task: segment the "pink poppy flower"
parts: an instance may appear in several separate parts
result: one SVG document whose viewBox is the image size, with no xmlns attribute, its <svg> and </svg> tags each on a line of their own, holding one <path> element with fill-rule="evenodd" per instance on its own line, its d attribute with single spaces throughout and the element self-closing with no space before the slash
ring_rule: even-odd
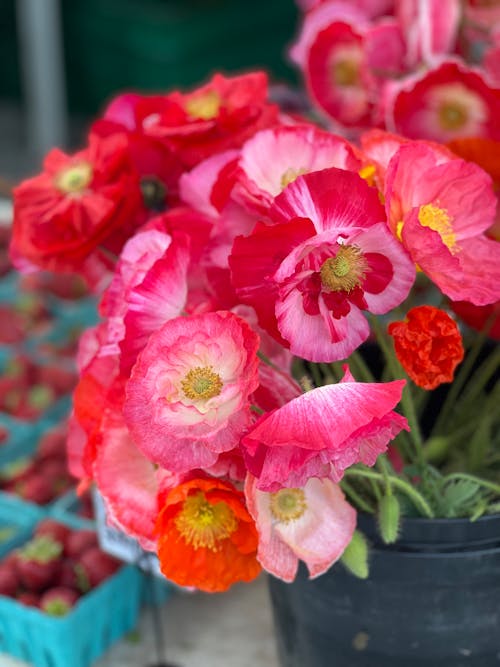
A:
<svg viewBox="0 0 500 667">
<path fill-rule="evenodd" d="M 469 301 L 476 305 L 484 305 L 500 300 L 500 243 L 486 237 L 485 233 L 495 220 L 496 199 L 489 176 L 476 165 L 458 158 L 447 160 L 422 141 L 402 145 L 391 161 L 387 172 L 385 198 L 390 226 L 421 270 L 451 299 Z M 420 175 L 418 179 L 413 178 L 416 172 Z"/>
<path fill-rule="evenodd" d="M 359 170 L 361 165 L 349 143 L 343 138 L 321 130 L 313 126 L 284 126 L 259 132 L 243 146 L 235 175 L 235 186 L 232 196 L 244 205 L 265 215 L 273 200 L 285 187 L 300 175 L 332 167 L 355 171 Z M 269 160 L 271 154 L 273 159 Z"/>
<path fill-rule="evenodd" d="M 104 295 L 101 305 L 101 314 L 107 317 L 107 329 L 108 337 L 101 354 L 122 354 L 122 369 L 130 369 L 138 353 L 146 343 L 149 335 L 165 322 L 179 315 L 186 301 L 187 295 L 187 271 L 190 259 L 188 237 L 184 234 L 176 234 L 175 239 L 165 232 L 158 229 L 150 229 L 134 235 L 126 244 L 118 262 L 113 280 Z"/>
<path fill-rule="evenodd" d="M 340 558 L 351 539 L 356 526 L 356 511 L 346 500 L 339 486 L 327 479 L 309 479 L 303 487 L 295 488 L 285 488 L 273 493 L 268 493 L 258 490 L 255 479 L 249 474 L 245 486 L 245 492 L 248 510 L 255 520 L 259 536 L 257 558 L 265 570 L 284 581 L 291 582 L 295 578 L 300 560 L 304 561 L 310 573 L 310 578 L 314 578 L 324 573 Z"/>
<path fill-rule="evenodd" d="M 490 86 L 480 71 L 470 69 L 464 64 L 458 61 L 447 61 L 436 67 L 425 72 L 394 83 L 388 91 L 385 105 L 387 114 L 386 123 L 388 128 L 410 138 L 447 142 L 460 137 L 472 136 L 496 139 L 500 138 L 500 90 Z"/>
<path fill-rule="evenodd" d="M 408 67 L 414 68 L 423 61 L 428 67 L 434 62 L 437 55 L 452 53 L 455 49 L 461 15 L 460 5 L 454 0 L 427 0 L 423 3 L 416 0 L 399 0 L 396 6 L 396 15 L 405 35 L 406 51 L 406 60 Z"/>
<path fill-rule="evenodd" d="M 103 418 L 101 443 L 97 450 L 94 466 L 94 478 L 105 503 L 110 523 L 138 540 L 143 548 L 154 551 L 156 546 L 154 531 L 155 522 L 159 511 L 157 497 L 161 479 L 168 475 L 167 471 L 155 466 L 135 445 L 120 413 L 115 411 L 108 410 Z"/>
<path fill-rule="evenodd" d="M 229 260 L 234 288 L 243 302 L 253 306 L 259 317 L 259 324 L 295 354 L 312 361 L 329 362 L 345 358 L 369 336 L 369 327 L 362 310 L 383 314 L 403 301 L 413 283 L 415 274 L 412 262 L 388 230 L 376 190 L 370 187 L 356 174 L 333 168 L 298 177 L 276 198 L 269 214 L 275 225 L 258 224 L 250 236 L 236 238 Z"/>
<path fill-rule="evenodd" d="M 183 472 L 191 469 L 208 467 L 216 462 L 218 454 L 232 449 L 237 445 L 242 432 L 252 422 L 248 397 L 258 386 L 258 358 L 259 338 L 242 319 L 229 312 L 221 311 L 170 320 L 151 336 L 132 370 L 131 376 L 127 384 L 124 414 L 135 442 L 149 459 L 174 472 Z"/>
<path fill-rule="evenodd" d="M 392 410 L 400 400 L 405 381 L 401 380 L 385 383 L 364 383 L 356 382 L 346 367 L 346 374 L 341 382 L 316 388 L 292 400 L 282 407 L 262 416 L 242 439 L 242 446 L 248 470 L 257 479 L 256 488 L 273 493 L 283 487 L 303 487 L 310 477 L 328 478 L 337 483 L 342 478 L 344 470 L 355 463 L 362 462 L 372 467 L 378 456 L 386 450 L 388 444 L 402 429 L 409 430 L 406 419 Z"/>
<path fill-rule="evenodd" d="M 213 309 L 232 309 L 239 301 L 231 287 L 227 259 L 236 236 L 250 233 L 256 221 L 255 215 L 246 210 L 231 197 L 234 184 L 233 174 L 239 153 L 238 151 L 227 151 L 215 155 L 202 162 L 181 178 L 180 191 L 182 200 L 212 221 L 211 233 L 204 246 L 197 268 L 201 275 L 199 282 L 212 298 Z"/>
<path fill-rule="evenodd" d="M 331 24 L 338 21 L 356 25 L 361 29 L 363 29 L 368 26 L 368 17 L 362 8 L 358 7 L 356 2 L 348 2 L 340 0 L 328 0 L 321 2 L 317 2 L 315 7 L 304 17 L 299 36 L 290 49 L 290 57 L 303 71 L 306 67 L 309 50 L 316 39 L 319 33 L 326 29 Z"/>
<path fill-rule="evenodd" d="M 363 127 L 373 123 L 375 109 L 373 100 L 376 96 L 377 82 L 369 68 L 363 35 L 357 25 L 336 21 L 320 32 L 309 49 L 305 73 L 307 89 L 311 98 L 330 118 L 347 127 Z"/>
</svg>

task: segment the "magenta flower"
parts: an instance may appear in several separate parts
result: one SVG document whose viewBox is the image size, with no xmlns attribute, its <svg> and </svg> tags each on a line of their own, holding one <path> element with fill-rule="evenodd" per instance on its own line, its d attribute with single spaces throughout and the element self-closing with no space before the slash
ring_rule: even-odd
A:
<svg viewBox="0 0 500 667">
<path fill-rule="evenodd" d="M 258 386 L 258 358 L 259 338 L 242 319 L 229 312 L 220 311 L 170 320 L 150 336 L 146 346 L 139 356 L 127 384 L 124 411 L 125 418 L 136 444 L 150 460 L 173 472 L 182 472 L 197 468 L 209 467 L 216 462 L 219 454 L 230 450 L 237 445 L 244 429 L 252 422 L 248 397 Z"/>
<path fill-rule="evenodd" d="M 248 510 L 255 520 L 259 536 L 257 559 L 268 572 L 287 582 L 293 581 L 297 572 L 299 559 L 305 562 L 312 578 L 319 576 L 331 567 L 340 557 L 350 541 L 356 526 L 356 511 L 345 499 L 340 487 L 328 479 L 309 479 L 302 488 L 285 488 L 273 493 L 268 493 L 258 490 L 255 478 L 248 474 L 245 488 Z"/>
<path fill-rule="evenodd" d="M 249 237 L 237 237 L 229 260 L 233 284 L 242 301 L 253 306 L 259 317 L 259 324 L 297 355 L 312 361 L 329 362 L 345 358 L 369 336 L 369 326 L 362 312 L 385 313 L 403 301 L 414 281 L 415 270 L 411 261 L 387 227 L 384 214 L 375 189 L 371 188 L 356 174 L 333 168 L 298 177 L 275 200 L 270 212 L 274 225 L 258 224 Z"/>
<path fill-rule="evenodd" d="M 248 470 L 257 479 L 256 488 L 273 493 L 283 487 L 303 487 L 310 477 L 329 478 L 336 483 L 342 478 L 344 470 L 355 463 L 362 462 L 370 466 L 374 465 L 378 455 L 386 451 L 388 443 L 403 429 L 409 430 L 406 419 L 392 410 L 400 400 L 405 381 L 401 380 L 385 383 L 357 383 L 347 369 L 344 379 L 338 384 L 323 386 L 305 393 L 289 402 L 284 406 L 261 417 L 241 441 Z"/>
</svg>

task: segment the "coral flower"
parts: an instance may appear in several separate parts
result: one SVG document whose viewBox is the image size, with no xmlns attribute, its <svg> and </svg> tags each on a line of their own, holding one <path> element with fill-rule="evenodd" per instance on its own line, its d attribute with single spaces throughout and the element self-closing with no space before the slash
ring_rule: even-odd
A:
<svg viewBox="0 0 500 667">
<path fill-rule="evenodd" d="M 249 582 L 257 577 L 262 569 L 256 558 L 258 537 L 254 522 L 245 506 L 244 494 L 228 482 L 212 479 L 203 478 L 187 481 L 174 488 L 167 494 L 156 523 L 156 531 L 158 542 L 158 554 L 162 572 L 169 579 L 183 586 L 193 586 L 206 592 L 222 592 L 238 581 Z"/>
<path fill-rule="evenodd" d="M 284 488 L 272 494 L 257 490 L 255 478 L 249 475 L 245 485 L 245 492 L 248 508 L 255 520 L 259 534 L 259 544 L 257 558 L 266 571 L 287 582 L 293 581 L 297 572 L 299 560 L 305 561 L 312 578 L 321 575 L 338 560 L 349 543 L 356 526 L 356 511 L 345 499 L 340 487 L 327 479 L 309 479 L 303 488 Z"/>
<path fill-rule="evenodd" d="M 369 336 L 369 326 L 362 312 L 385 313 L 400 303 L 407 295 L 415 276 L 411 260 L 389 233 L 376 190 L 368 186 L 357 174 L 333 168 L 300 176 L 277 197 L 269 214 L 275 225 L 258 224 L 249 237 L 237 237 L 229 260 L 233 284 L 242 301 L 253 306 L 259 317 L 259 324 L 297 355 L 312 361 L 329 362 L 345 358 Z"/>
<path fill-rule="evenodd" d="M 184 472 L 194 468 L 207 467 L 215 463 L 219 454 L 235 447 L 243 431 L 251 421 L 249 396 L 258 386 L 258 358 L 259 338 L 242 319 L 229 312 L 221 311 L 170 320 L 151 336 L 133 368 L 127 385 L 124 413 L 136 445 L 154 462 L 174 472 Z"/>
<path fill-rule="evenodd" d="M 258 479 L 256 485 L 259 490 L 274 492 L 284 487 L 304 487 L 310 477 L 329 478 L 336 483 L 342 478 L 344 470 L 355 463 L 361 462 L 373 466 L 379 454 L 385 451 L 389 442 L 403 429 L 408 429 L 406 419 L 392 410 L 401 398 L 404 381 L 395 381 L 387 383 L 357 383 L 348 370 L 339 384 L 322 386 L 299 396 L 280 408 L 262 416 L 242 440 L 242 446 L 248 471 Z"/>
<path fill-rule="evenodd" d="M 448 314 L 441 310 L 432 306 L 425 305 L 413 308 L 408 312 L 405 320 L 391 323 L 388 328 L 388 332 L 394 339 L 395 352 L 398 359 L 409 376 L 417 385 L 425 389 L 431 390 L 443 383 L 452 382 L 456 366 L 462 361 L 464 354 L 461 336 L 456 323 Z"/>
<path fill-rule="evenodd" d="M 495 220 L 496 199 L 489 176 L 476 165 L 457 158 L 446 158 L 444 154 L 423 142 L 411 142 L 401 146 L 390 162 L 386 175 L 385 199 L 390 227 L 403 244 L 421 270 L 452 300 L 467 300 L 479 306 L 500 300 L 500 243 L 487 238 L 485 234 Z M 413 178 L 416 172 L 420 178 Z"/>
<path fill-rule="evenodd" d="M 53 271 L 81 271 L 85 262 L 100 246 L 114 253 L 118 252 L 126 240 L 133 232 L 137 223 L 136 217 L 141 204 L 138 174 L 130 161 L 127 142 L 122 135 L 103 139 L 92 135 L 87 149 L 70 157 L 56 149 L 49 152 L 45 160 L 43 173 L 23 182 L 14 190 L 14 217 L 11 250 L 14 261 L 19 255 L 39 267 Z"/>
</svg>

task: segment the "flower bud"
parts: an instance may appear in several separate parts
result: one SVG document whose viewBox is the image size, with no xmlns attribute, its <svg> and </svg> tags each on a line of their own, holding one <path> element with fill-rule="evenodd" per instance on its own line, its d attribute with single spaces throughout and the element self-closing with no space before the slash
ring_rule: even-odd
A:
<svg viewBox="0 0 500 667">
<path fill-rule="evenodd" d="M 362 579 L 366 579 L 369 573 L 368 562 L 368 545 L 366 539 L 362 533 L 356 530 L 353 535 L 351 541 L 345 550 L 341 558 L 341 561 L 346 568 L 355 576 Z"/>
<path fill-rule="evenodd" d="M 399 534 L 401 513 L 399 501 L 391 492 L 383 496 L 379 503 L 377 516 L 379 532 L 385 544 L 393 544 L 397 539 Z"/>
</svg>

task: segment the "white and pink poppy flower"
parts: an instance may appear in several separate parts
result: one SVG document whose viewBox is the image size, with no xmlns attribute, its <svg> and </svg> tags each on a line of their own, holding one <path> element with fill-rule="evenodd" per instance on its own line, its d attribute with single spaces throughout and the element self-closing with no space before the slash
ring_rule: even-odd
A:
<svg viewBox="0 0 500 667">
<path fill-rule="evenodd" d="M 461 5 L 455 0 L 427 0 L 423 2 L 416 0 L 399 0 L 396 6 L 396 15 L 404 33 L 406 46 L 406 60 L 408 67 L 413 68 L 423 61 L 428 67 L 434 64 L 437 56 L 454 52 L 456 44 L 461 16 Z"/>
<path fill-rule="evenodd" d="M 386 126 L 391 130 L 413 139 L 428 139 L 444 143 L 462 137 L 472 136 L 500 139 L 500 89 L 491 86 L 481 71 L 471 69 L 461 62 L 449 60 L 434 68 L 401 80 L 387 88 L 384 106 L 386 114 Z"/>
<path fill-rule="evenodd" d="M 333 168 L 298 177 L 276 198 L 269 214 L 275 225 L 258 224 L 250 236 L 237 238 L 229 259 L 234 287 L 241 300 L 253 306 L 258 315 L 260 325 L 295 354 L 311 361 L 326 362 L 344 359 L 369 337 L 369 326 L 362 310 L 378 314 L 386 313 L 404 300 L 415 278 L 415 269 L 409 257 L 388 229 L 376 190 L 369 187 L 357 174 Z"/>
<path fill-rule="evenodd" d="M 243 432 L 252 421 L 249 398 L 258 385 L 258 358 L 259 338 L 242 319 L 230 312 L 221 311 L 170 320 L 151 336 L 133 368 L 126 389 L 124 415 L 136 444 L 150 460 L 174 472 L 183 472 L 195 468 L 207 468 L 216 462 L 219 454 L 235 448 Z"/>
<path fill-rule="evenodd" d="M 332 167 L 354 171 L 361 169 L 361 162 L 356 158 L 353 150 L 349 143 L 341 137 L 314 127 L 315 126 L 285 126 L 262 131 L 258 133 L 243 146 L 237 169 L 233 196 L 245 206 L 265 215 L 273 200 L 285 187 L 300 175 Z"/>
<path fill-rule="evenodd" d="M 341 382 L 320 387 L 307 392 L 287 403 L 283 407 L 263 415 L 242 439 L 242 447 L 247 468 L 252 475 L 257 478 L 256 487 L 262 491 L 274 492 L 284 487 L 303 487 L 310 477 L 328 478 L 337 483 L 342 478 L 344 469 L 360 462 L 373 467 L 378 456 L 386 451 L 388 443 L 403 429 L 409 430 L 406 419 L 393 410 L 400 399 L 405 381 L 401 380 L 385 383 L 357 383 L 347 369 Z"/>
<path fill-rule="evenodd" d="M 285 488 L 273 493 L 261 492 L 257 487 L 255 478 L 248 474 L 245 486 L 245 493 L 248 510 L 255 520 L 259 536 L 257 558 L 266 571 L 287 582 L 294 581 L 300 560 L 304 561 L 310 573 L 310 578 L 314 578 L 324 573 L 340 558 L 351 539 L 356 526 L 356 511 L 346 500 L 339 486 L 327 479 L 309 479 L 303 487 L 293 488 Z"/>
<path fill-rule="evenodd" d="M 385 196 L 389 225 L 421 270 L 451 299 L 469 301 L 476 305 L 485 305 L 500 300 L 500 242 L 487 238 L 485 233 L 495 221 L 496 199 L 490 176 L 478 166 L 458 158 L 447 160 L 424 142 L 412 142 L 401 146 L 391 161 L 387 170 Z M 420 174 L 418 179 L 413 178 L 415 173 Z"/>
<path fill-rule="evenodd" d="M 101 302 L 101 314 L 107 317 L 107 339 L 101 350 L 101 355 L 107 354 L 111 355 L 122 354 L 122 367 L 129 369 L 151 333 L 166 321 L 178 316 L 184 307 L 187 296 L 187 271 L 190 259 L 188 237 L 183 234 L 177 234 L 174 240 L 170 234 L 158 229 L 151 229 L 138 233 L 127 242 L 117 264 L 114 277 Z"/>
</svg>

